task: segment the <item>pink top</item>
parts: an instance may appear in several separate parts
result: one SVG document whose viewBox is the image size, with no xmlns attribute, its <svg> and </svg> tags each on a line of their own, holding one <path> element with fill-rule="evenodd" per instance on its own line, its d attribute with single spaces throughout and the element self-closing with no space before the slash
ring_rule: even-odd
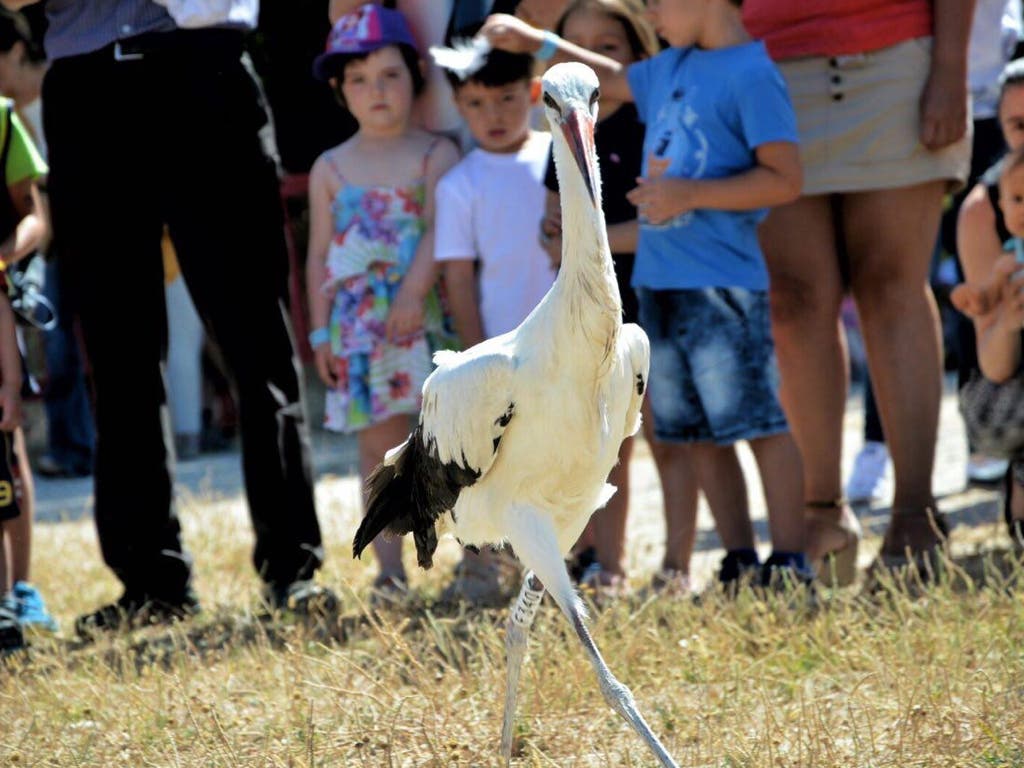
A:
<svg viewBox="0 0 1024 768">
<path fill-rule="evenodd" d="M 764 41 L 773 60 L 785 60 L 802 57 L 847 55 L 881 49 L 913 38 L 930 36 L 932 32 L 932 9 L 930 0 L 745 0 L 742 7 L 744 24 L 753 37 Z"/>
</svg>

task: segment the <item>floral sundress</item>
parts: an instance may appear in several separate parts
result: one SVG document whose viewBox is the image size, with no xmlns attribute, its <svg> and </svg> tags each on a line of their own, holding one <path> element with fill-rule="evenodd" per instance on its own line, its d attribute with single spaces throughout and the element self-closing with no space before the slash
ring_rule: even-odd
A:
<svg viewBox="0 0 1024 768">
<path fill-rule="evenodd" d="M 437 290 L 433 288 L 425 301 L 424 330 L 398 343 L 386 342 L 386 321 L 388 312 L 414 256 L 424 229 L 425 177 L 408 186 L 361 186 L 348 183 L 335 166 L 334 170 L 342 184 L 332 203 L 334 233 L 326 257 L 327 277 L 322 290 L 333 297 L 328 329 L 338 385 L 326 393 L 324 426 L 338 432 L 354 432 L 398 414 L 414 414 L 419 412 L 422 385 L 431 371 L 433 350 L 455 347 L 455 338 L 445 317 Z"/>
</svg>

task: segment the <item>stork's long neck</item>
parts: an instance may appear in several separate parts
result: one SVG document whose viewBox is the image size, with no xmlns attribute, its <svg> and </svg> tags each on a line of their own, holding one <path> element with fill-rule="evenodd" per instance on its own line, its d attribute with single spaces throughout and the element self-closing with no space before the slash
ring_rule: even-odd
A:
<svg viewBox="0 0 1024 768">
<path fill-rule="evenodd" d="M 572 326 L 577 329 L 589 340 L 603 346 L 614 344 L 621 322 L 621 300 L 609 247 L 606 226 L 601 207 L 600 174 L 595 160 L 592 170 L 596 201 L 592 203 L 586 185 L 564 140 L 556 136 L 553 145 L 559 180 L 562 221 L 562 259 L 556 283 L 567 301 Z"/>
</svg>

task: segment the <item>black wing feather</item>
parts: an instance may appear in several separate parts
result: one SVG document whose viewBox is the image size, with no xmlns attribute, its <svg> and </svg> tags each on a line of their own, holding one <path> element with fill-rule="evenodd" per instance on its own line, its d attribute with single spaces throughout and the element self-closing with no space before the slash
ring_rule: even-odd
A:
<svg viewBox="0 0 1024 768">
<path fill-rule="evenodd" d="M 355 557 L 359 557 L 364 548 L 382 532 L 398 536 L 413 533 L 420 567 L 430 569 L 437 544 L 435 522 L 442 515 L 453 508 L 462 488 L 472 485 L 481 476 L 479 470 L 453 463 L 440 462 L 433 438 L 425 446 L 422 437 L 422 426 L 418 425 L 391 464 L 379 464 L 366 481 L 367 499 L 367 512 L 354 538 L 353 551 Z"/>
</svg>

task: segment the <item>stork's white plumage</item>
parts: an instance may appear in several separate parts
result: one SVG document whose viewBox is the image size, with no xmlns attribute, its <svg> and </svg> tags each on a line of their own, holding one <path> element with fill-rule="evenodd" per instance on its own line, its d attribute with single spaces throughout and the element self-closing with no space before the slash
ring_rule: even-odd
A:
<svg viewBox="0 0 1024 768">
<path fill-rule="evenodd" d="M 621 304 L 601 208 L 599 172 L 593 138 L 599 82 L 592 70 L 581 64 L 561 64 L 550 69 L 543 78 L 543 100 L 551 128 L 562 203 L 563 253 L 559 275 L 547 295 L 517 329 L 460 353 L 446 352 L 434 356 L 438 367 L 425 382 L 419 424 L 406 442 L 392 450 L 368 481 L 367 514 L 353 542 L 356 556 L 382 531 L 414 534 L 420 566 L 430 567 L 438 533 L 452 533 L 467 546 L 509 543 L 528 571 L 510 620 L 508 636 L 509 674 L 502 742 L 506 762 L 510 761 L 512 724 L 518 678 L 526 644 L 526 634 L 546 587 L 572 624 L 595 666 L 605 699 L 638 731 L 665 766 L 676 766 L 637 710 L 630 691 L 611 675 L 587 630 L 583 607 L 571 584 L 563 560 L 595 510 L 605 504 L 616 489 L 605 483 L 623 440 L 637 431 L 649 364 L 649 341 L 639 326 L 621 323 Z"/>
</svg>

